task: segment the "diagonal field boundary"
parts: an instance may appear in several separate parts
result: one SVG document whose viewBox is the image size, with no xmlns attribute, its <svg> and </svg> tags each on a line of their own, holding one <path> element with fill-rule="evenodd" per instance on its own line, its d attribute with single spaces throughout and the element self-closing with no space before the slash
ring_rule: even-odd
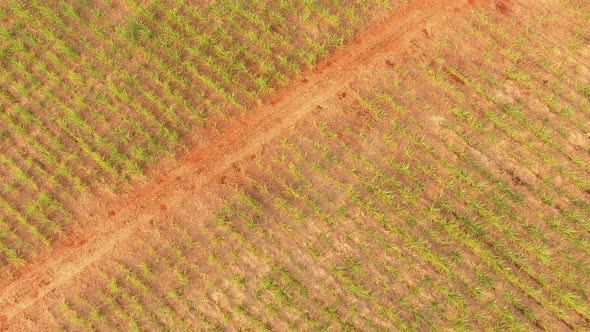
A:
<svg viewBox="0 0 590 332">
<path fill-rule="evenodd" d="M 383 63 L 391 55 L 407 48 L 426 25 L 436 25 L 451 19 L 457 10 L 467 5 L 468 1 L 448 0 L 415 0 L 397 8 L 385 18 L 371 24 L 342 49 L 336 51 L 312 70 L 307 71 L 289 85 L 279 90 L 277 94 L 269 103 L 247 113 L 239 119 L 234 120 L 211 138 L 212 143 L 189 152 L 164 174 L 157 167 L 146 176 L 156 180 L 124 194 L 128 199 L 119 207 L 109 209 L 111 216 L 107 217 L 106 211 L 99 216 L 81 222 L 77 243 L 83 243 L 76 247 L 58 245 L 51 249 L 50 257 L 41 257 L 27 267 L 20 277 L 0 289 L 0 329 L 9 328 L 11 321 L 35 304 L 42 305 L 41 300 L 55 289 L 66 286 L 73 278 L 81 276 L 93 264 L 108 256 L 115 247 L 127 241 L 133 241 L 134 234 L 145 226 L 159 211 L 157 202 L 175 197 L 186 197 L 207 192 L 207 186 L 214 181 L 234 163 L 258 151 L 260 147 L 293 128 L 298 121 L 312 112 L 325 100 L 345 90 L 349 83 L 360 75 Z"/>
</svg>

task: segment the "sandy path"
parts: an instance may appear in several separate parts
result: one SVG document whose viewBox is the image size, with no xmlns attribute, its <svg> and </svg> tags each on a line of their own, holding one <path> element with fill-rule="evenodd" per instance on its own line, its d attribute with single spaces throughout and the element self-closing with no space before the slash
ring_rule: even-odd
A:
<svg viewBox="0 0 590 332">
<path fill-rule="evenodd" d="M 51 249 L 51 257 L 39 259 L 28 267 L 21 277 L 11 282 L 2 282 L 0 293 L 0 328 L 10 328 L 10 321 L 28 308 L 34 305 L 54 289 L 67 286 L 69 281 L 79 275 L 92 264 L 107 256 L 116 245 L 133 240 L 133 234 L 146 225 L 154 215 L 160 214 L 159 203 L 174 198 L 190 196 L 207 191 L 207 185 L 214 182 L 234 163 L 255 153 L 261 146 L 294 127 L 297 122 L 315 109 L 326 99 L 344 91 L 352 80 L 378 66 L 383 66 L 386 58 L 410 45 L 412 39 L 420 35 L 423 28 L 445 21 L 469 2 L 453 0 L 417 0 L 396 10 L 382 22 L 375 22 L 343 49 L 336 52 L 312 70 L 305 73 L 290 85 L 281 89 L 268 105 L 263 106 L 230 123 L 211 139 L 213 143 L 190 152 L 165 173 L 157 169 L 148 175 L 154 181 L 122 195 L 128 199 L 120 199 L 125 202 L 106 206 L 108 211 L 90 220 L 83 221 L 74 245 L 60 245 Z"/>
</svg>

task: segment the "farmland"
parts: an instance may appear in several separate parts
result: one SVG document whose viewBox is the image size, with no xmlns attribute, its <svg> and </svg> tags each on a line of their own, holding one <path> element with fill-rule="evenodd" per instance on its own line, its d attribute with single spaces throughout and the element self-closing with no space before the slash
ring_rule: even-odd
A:
<svg viewBox="0 0 590 332">
<path fill-rule="evenodd" d="M 165 1 L 149 2 L 83 1 L 75 5 L 66 2 L 24 1 L 4 1 L 0 9 L 2 39 L 0 97 L 2 121 L 0 131 L 0 163 L 3 185 L 0 198 L 0 266 L 22 266 L 70 228 L 79 217 L 72 205 L 81 194 L 96 191 L 115 194 L 132 179 L 144 175 L 145 170 L 163 156 L 180 152 L 187 147 L 206 143 L 209 132 L 217 129 L 232 118 L 242 116 L 290 78 L 327 56 L 329 51 L 341 46 L 371 14 L 384 7 L 372 2 L 343 7 L 329 1 L 312 1 L 301 3 L 285 1 L 263 6 L 258 3 L 244 4 L 226 1 L 196 6 L 177 0 L 171 5 Z"/>
<path fill-rule="evenodd" d="M 590 330 L 590 3 L 570 0 L 352 2 L 325 1 L 265 1 L 265 11 L 255 2 L 189 3 L 185 1 L 54 3 L 9 1 L 1 6 L 1 49 L 0 208 L 1 252 L 0 326 L 10 330 L 423 330 Z"/>
</svg>

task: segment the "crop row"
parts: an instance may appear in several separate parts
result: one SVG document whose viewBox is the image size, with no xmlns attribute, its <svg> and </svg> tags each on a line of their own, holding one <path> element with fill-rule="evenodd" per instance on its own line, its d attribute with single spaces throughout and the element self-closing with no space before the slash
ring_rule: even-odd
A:
<svg viewBox="0 0 590 332">
<path fill-rule="evenodd" d="M 131 179 L 139 177 L 163 155 L 176 153 L 188 145 L 206 142 L 208 130 L 260 104 L 271 92 L 339 46 L 386 3 L 356 1 L 345 7 L 335 0 L 298 2 L 284 1 L 242 3 L 231 1 L 196 4 L 179 1 L 155 1 L 147 5 L 141 2 L 82 1 L 77 3 L 11 0 L 0 5 L 0 15 L 3 19 L 0 29 L 0 172 L 1 180 L 0 219 L 2 223 L 0 261 L 1 265 L 22 264 L 62 233 L 72 221 L 86 218 L 76 213 L 75 202 L 82 192 L 115 192 Z M 51 207 L 38 206 L 47 196 L 51 201 Z M 127 17 L 118 22 L 117 15 Z"/>
</svg>

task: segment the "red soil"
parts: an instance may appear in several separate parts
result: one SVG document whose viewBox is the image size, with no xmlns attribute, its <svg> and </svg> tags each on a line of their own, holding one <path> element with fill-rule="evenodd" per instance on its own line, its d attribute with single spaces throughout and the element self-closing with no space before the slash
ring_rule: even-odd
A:
<svg viewBox="0 0 590 332">
<path fill-rule="evenodd" d="M 209 187 L 226 181 L 225 173 L 237 162 L 246 158 L 255 159 L 262 147 L 276 137 L 291 130 L 301 119 L 322 110 L 321 101 L 336 95 L 346 99 L 348 84 L 363 73 L 373 71 L 377 64 L 394 64 L 391 54 L 407 48 L 415 38 L 429 37 L 436 33 L 436 25 L 461 13 L 466 6 L 475 4 L 476 0 L 417 0 L 406 6 L 398 9 L 384 20 L 374 23 L 343 48 L 287 86 L 281 89 L 263 106 L 228 124 L 212 136 L 208 144 L 191 151 L 178 160 L 166 160 L 148 173 L 143 183 L 136 184 L 117 197 L 101 197 L 97 200 L 95 196 L 81 200 L 80 206 L 90 217 L 72 234 L 58 241 L 49 252 L 41 255 L 21 271 L 19 277 L 0 281 L 0 329 L 7 330 L 22 328 L 19 321 L 26 309 L 46 306 L 46 297 L 57 289 L 69 289 L 76 286 L 75 279 L 111 255 L 114 248 L 134 241 L 134 234 L 146 226 L 153 218 L 170 212 L 176 199 L 185 196 L 198 197 L 198 192 L 207 192 Z M 492 2 L 500 13 L 509 14 L 512 7 L 512 1 L 498 0 Z M 455 82 L 462 84 L 461 78 L 450 75 Z"/>
</svg>

